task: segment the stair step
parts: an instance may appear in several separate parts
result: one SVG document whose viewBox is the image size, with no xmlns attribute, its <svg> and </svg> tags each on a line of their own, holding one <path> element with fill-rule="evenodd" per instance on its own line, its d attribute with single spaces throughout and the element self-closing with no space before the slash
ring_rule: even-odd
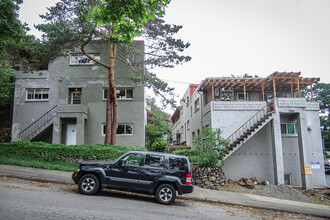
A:
<svg viewBox="0 0 330 220">
<path fill-rule="evenodd" d="M 228 146 L 226 148 L 230 151 L 234 151 L 235 148 L 239 148 L 239 146 L 243 144 L 245 140 L 247 140 L 254 134 L 251 134 L 265 125 L 265 123 L 269 122 L 270 117 L 272 117 L 273 112 L 267 112 L 262 118 L 258 118 L 261 120 L 259 120 L 248 129 L 240 136 Z M 242 132 L 241 130 L 238 132 Z"/>
</svg>

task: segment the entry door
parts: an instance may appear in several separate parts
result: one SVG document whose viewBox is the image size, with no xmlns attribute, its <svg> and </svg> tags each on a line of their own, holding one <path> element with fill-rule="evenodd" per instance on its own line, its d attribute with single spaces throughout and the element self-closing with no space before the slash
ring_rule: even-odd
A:
<svg viewBox="0 0 330 220">
<path fill-rule="evenodd" d="M 75 124 L 67 124 L 66 141 L 66 145 L 76 145 L 77 129 L 77 125 Z"/>
<path fill-rule="evenodd" d="M 69 104 L 81 104 L 81 88 L 73 88 L 75 89 L 70 88 L 69 91 Z"/>
</svg>

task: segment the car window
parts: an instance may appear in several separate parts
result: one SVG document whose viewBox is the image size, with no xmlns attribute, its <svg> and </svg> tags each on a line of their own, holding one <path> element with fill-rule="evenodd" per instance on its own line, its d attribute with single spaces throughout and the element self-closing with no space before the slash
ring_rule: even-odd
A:
<svg viewBox="0 0 330 220">
<path fill-rule="evenodd" d="M 122 159 L 122 165 L 134 165 L 138 166 L 140 165 L 141 155 L 142 154 L 130 154 L 128 155 Z"/>
<path fill-rule="evenodd" d="M 185 159 L 183 158 L 174 158 L 170 157 L 169 159 L 169 163 L 170 169 L 175 170 L 185 170 Z"/>
<path fill-rule="evenodd" d="M 146 166 L 159 167 L 163 167 L 164 165 L 164 158 L 165 160 L 164 156 L 152 155 L 148 155 L 147 153 L 145 160 L 145 164 Z"/>
</svg>

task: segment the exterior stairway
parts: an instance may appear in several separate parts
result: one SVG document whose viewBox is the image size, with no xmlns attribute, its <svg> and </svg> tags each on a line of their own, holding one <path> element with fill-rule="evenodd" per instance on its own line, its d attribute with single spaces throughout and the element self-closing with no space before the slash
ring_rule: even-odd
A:
<svg viewBox="0 0 330 220">
<path fill-rule="evenodd" d="M 231 135 L 226 139 L 229 143 L 226 147 L 229 152 L 224 158 L 224 160 L 226 159 L 238 149 L 246 142 L 251 138 L 260 130 L 273 119 L 273 115 L 271 114 L 274 112 L 269 112 L 268 109 L 268 105 L 266 105 L 261 109 L 247 121 Z"/>
<path fill-rule="evenodd" d="M 19 133 L 18 135 L 18 139 L 23 141 L 27 141 L 32 139 L 39 134 L 44 130 L 50 126 L 53 122 L 52 118 L 53 119 L 56 115 L 57 113 L 57 105 L 55 106 L 43 115 L 36 120 L 30 125 Z"/>
</svg>

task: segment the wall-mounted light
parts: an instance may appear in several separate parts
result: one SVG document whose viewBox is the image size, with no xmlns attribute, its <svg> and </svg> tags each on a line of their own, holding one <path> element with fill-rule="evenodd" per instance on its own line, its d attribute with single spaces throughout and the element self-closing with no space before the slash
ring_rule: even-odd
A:
<svg viewBox="0 0 330 220">
<path fill-rule="evenodd" d="M 59 76 L 58 79 L 60 81 L 62 81 L 64 77 L 63 76 Z"/>
</svg>

